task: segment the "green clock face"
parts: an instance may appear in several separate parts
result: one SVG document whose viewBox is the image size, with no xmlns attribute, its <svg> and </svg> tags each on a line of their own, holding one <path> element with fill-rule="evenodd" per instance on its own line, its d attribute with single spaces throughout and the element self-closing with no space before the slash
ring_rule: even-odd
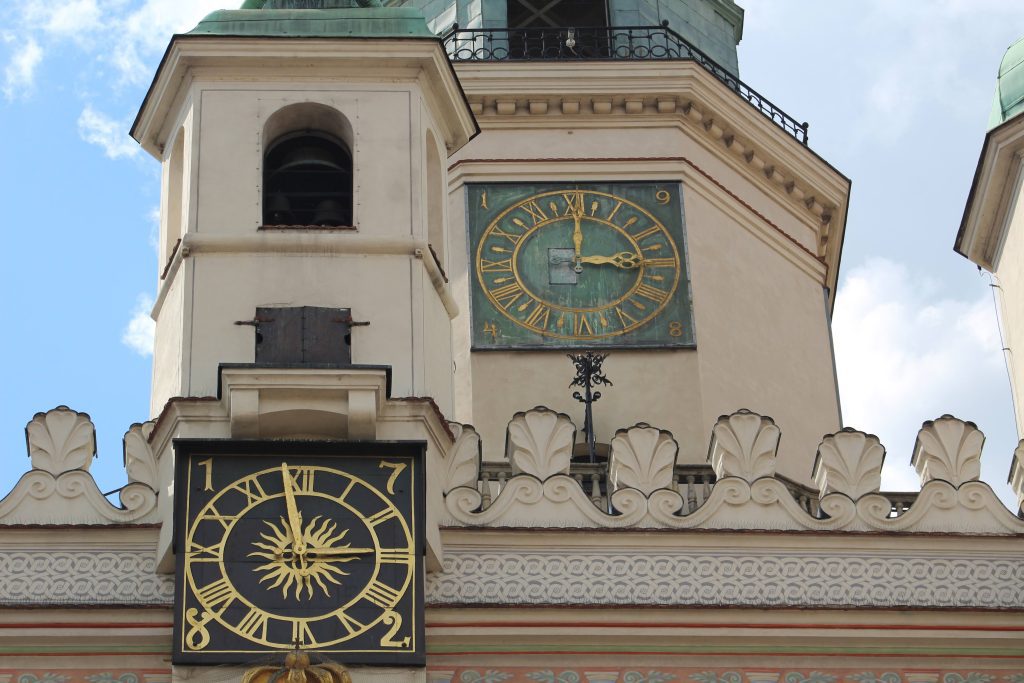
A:
<svg viewBox="0 0 1024 683">
<path fill-rule="evenodd" d="M 364 445 L 298 442 L 184 441 L 176 443 L 179 470 L 176 480 L 176 555 L 178 559 L 174 662 L 191 664 L 244 663 L 255 655 L 295 647 L 345 658 L 346 663 L 422 662 L 422 501 L 419 444 Z"/>
<path fill-rule="evenodd" d="M 678 184 L 623 183 L 600 185 L 469 185 L 471 240 L 474 272 L 473 309 L 474 347 L 478 349 L 621 346 L 692 346 L 693 340 Z"/>
</svg>

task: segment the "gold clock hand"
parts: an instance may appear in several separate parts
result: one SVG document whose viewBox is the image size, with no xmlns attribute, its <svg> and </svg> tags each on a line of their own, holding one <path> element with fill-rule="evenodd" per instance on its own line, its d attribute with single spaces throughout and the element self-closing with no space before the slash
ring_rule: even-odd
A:
<svg viewBox="0 0 1024 683">
<path fill-rule="evenodd" d="M 581 263 L 587 263 L 597 265 L 602 265 L 609 264 L 624 269 L 636 269 L 644 262 L 641 256 L 632 252 L 620 252 L 610 256 L 597 255 L 583 256 L 579 259 Z"/>
<path fill-rule="evenodd" d="M 574 222 L 574 228 L 573 237 L 575 260 L 575 265 L 574 269 L 578 273 L 582 271 L 582 262 L 581 252 L 583 241 L 583 235 L 581 227 L 581 214 L 575 211 L 573 212 Z"/>
<path fill-rule="evenodd" d="M 376 552 L 374 548 L 311 548 L 307 550 L 307 554 L 319 556 L 330 555 L 346 555 L 371 553 Z"/>
<path fill-rule="evenodd" d="M 298 510 L 295 500 L 293 491 L 292 480 L 286 463 L 282 463 L 281 467 L 287 510 L 291 532 L 293 548 L 294 553 L 300 557 L 305 553 L 305 544 L 303 540 L 302 532 L 301 515 Z"/>
</svg>

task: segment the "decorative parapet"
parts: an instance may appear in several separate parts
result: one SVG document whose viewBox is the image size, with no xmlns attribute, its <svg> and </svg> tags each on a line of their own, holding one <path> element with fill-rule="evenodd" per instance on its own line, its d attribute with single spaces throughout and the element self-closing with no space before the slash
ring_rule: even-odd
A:
<svg viewBox="0 0 1024 683">
<path fill-rule="evenodd" d="M 507 455 L 513 466 L 515 473 L 530 475 L 542 481 L 557 474 L 568 474 L 576 430 L 569 416 L 540 406 L 525 412 L 516 413 L 508 425 L 507 438 Z"/>
<path fill-rule="evenodd" d="M 631 528 L 953 533 L 976 534 L 1024 534 L 1024 521 L 1006 509 L 986 483 L 967 479 L 976 468 L 983 438 L 975 426 L 946 416 L 922 425 L 914 462 L 930 475 L 919 493 L 879 493 L 880 469 L 885 450 L 876 437 L 850 429 L 826 436 L 820 445 L 814 474 L 820 489 L 815 502 L 813 492 L 775 474 L 775 459 L 781 432 L 771 419 L 746 410 L 720 417 L 713 429 L 708 458 L 717 476 L 698 484 L 691 466 L 675 466 L 676 444 L 670 433 L 642 424 L 615 433 L 606 476 L 598 465 L 570 464 L 574 429 L 568 417 L 540 407 L 514 416 L 507 436 L 510 464 L 478 464 L 479 442 L 475 432 L 465 432 L 449 453 L 445 505 L 449 517 L 446 525 L 555 528 Z M 934 474 L 956 472 L 955 483 Z"/>
<path fill-rule="evenodd" d="M 678 451 L 678 444 L 670 432 L 652 427 L 643 422 L 630 428 L 618 430 L 612 440 L 608 468 L 608 481 L 615 490 L 630 488 L 639 490 L 646 496 L 650 496 L 655 490 L 668 488 L 672 485 L 673 473 Z"/>
<path fill-rule="evenodd" d="M 983 434 L 974 423 L 961 420 L 947 414 L 935 420 L 925 422 L 919 432 L 911 462 L 919 474 L 922 486 L 933 480 L 942 480 L 957 488 L 966 482 L 979 480 L 980 474 L 980 457 L 985 438 Z"/>
<path fill-rule="evenodd" d="M 144 435 L 145 425 L 135 425 L 125 436 L 125 461 L 129 471 L 129 483 L 119 491 L 121 507 L 113 506 L 99 490 L 88 469 L 95 454 L 95 429 L 88 414 L 75 411 L 64 405 L 48 411 L 37 413 L 26 427 L 27 449 L 33 468 L 21 477 L 13 489 L 0 503 L 0 525 L 33 524 L 115 524 L 150 521 L 155 515 L 157 497 L 155 490 L 156 475 L 155 462 Z"/>
<path fill-rule="evenodd" d="M 96 455 L 95 431 L 89 415 L 72 410 L 66 406 L 62 405 L 49 411 L 37 413 L 26 426 L 26 437 L 28 452 L 33 469 L 41 470 L 56 475 L 73 470 L 88 471 L 91 461 Z"/>
<path fill-rule="evenodd" d="M 846 428 L 837 433 L 826 435 L 819 446 L 813 469 L 813 477 L 822 497 L 832 493 L 843 494 L 855 500 L 866 494 L 879 492 L 881 482 L 881 470 L 885 455 L 885 449 L 876 436 L 852 429 Z"/>
<path fill-rule="evenodd" d="M 155 420 L 142 423 L 134 423 L 125 434 L 123 440 L 123 451 L 124 465 L 130 482 L 139 482 L 157 491 L 159 478 L 156 457 L 151 447 L 149 439 L 156 424 Z"/>
<path fill-rule="evenodd" d="M 475 487 L 479 476 L 481 456 L 481 439 L 473 426 L 454 423 L 449 423 L 455 435 L 455 441 L 445 459 L 445 477 L 442 489 L 446 496 L 451 490 L 460 487 Z"/>
<path fill-rule="evenodd" d="M 1024 510 L 1024 439 L 1021 439 L 1015 451 L 1011 461 L 1011 466 L 1008 481 L 1017 497 L 1019 510 Z"/>
<path fill-rule="evenodd" d="M 720 416 L 712 431 L 712 438 L 709 450 L 708 459 L 718 478 L 738 477 L 748 482 L 753 482 L 763 477 L 772 477 L 775 473 L 775 460 L 781 432 L 770 417 L 761 416 L 744 408 L 732 414 Z"/>
</svg>

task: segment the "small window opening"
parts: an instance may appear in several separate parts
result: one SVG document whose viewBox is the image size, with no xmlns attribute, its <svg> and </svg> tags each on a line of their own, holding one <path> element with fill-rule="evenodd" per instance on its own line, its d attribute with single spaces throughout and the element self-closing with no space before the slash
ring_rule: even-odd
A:
<svg viewBox="0 0 1024 683">
<path fill-rule="evenodd" d="M 584 27 L 605 27 L 609 25 L 608 18 L 607 3 L 602 1 L 588 0 L 555 0 L 539 3 L 528 0 L 508 0 L 507 11 L 507 27 L 512 28 Z"/>
<path fill-rule="evenodd" d="M 311 226 L 332 227 L 352 225 L 352 158 L 347 146 L 335 137 L 320 131 L 304 131 L 286 135 L 275 141 L 266 154 L 264 166 L 264 226 Z"/>
</svg>

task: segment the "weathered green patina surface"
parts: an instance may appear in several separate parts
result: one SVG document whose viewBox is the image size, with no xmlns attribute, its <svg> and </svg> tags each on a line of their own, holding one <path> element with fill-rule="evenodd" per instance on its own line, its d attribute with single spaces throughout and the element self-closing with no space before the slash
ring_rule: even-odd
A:
<svg viewBox="0 0 1024 683">
<path fill-rule="evenodd" d="M 218 10 L 206 16 L 189 34 L 298 37 L 435 38 L 428 28 L 422 12 L 414 7 L 381 7 L 378 0 L 247 0 L 239 10 Z"/>
<path fill-rule="evenodd" d="M 682 199 L 679 182 L 586 184 L 512 183 L 471 184 L 467 190 L 472 286 L 473 345 L 476 350 L 503 349 L 643 347 L 691 347 L 695 344 L 686 261 Z"/>
<path fill-rule="evenodd" d="M 997 80 L 996 91 L 989 123 L 989 130 L 1024 112 L 1024 36 L 1009 47 L 1001 62 Z"/>
</svg>

